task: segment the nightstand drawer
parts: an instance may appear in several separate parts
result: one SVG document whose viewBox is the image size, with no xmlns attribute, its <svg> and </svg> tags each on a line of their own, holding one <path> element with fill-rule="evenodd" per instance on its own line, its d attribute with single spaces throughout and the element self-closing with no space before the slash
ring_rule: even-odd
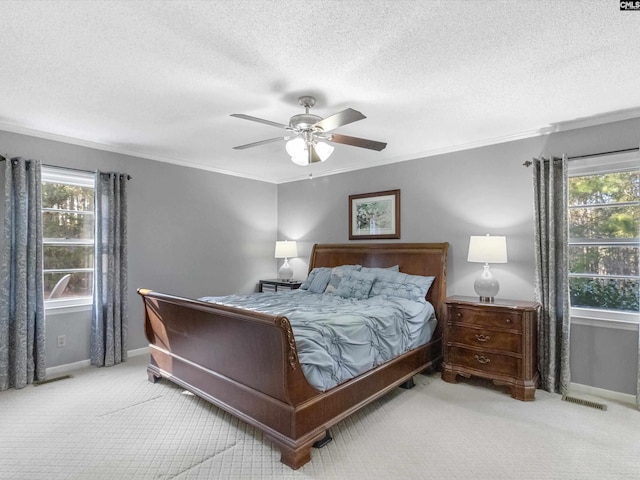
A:
<svg viewBox="0 0 640 480">
<path fill-rule="evenodd" d="M 488 330 L 487 329 L 466 327 L 454 324 L 449 327 L 447 342 L 448 345 L 455 344 L 484 348 L 492 350 L 501 350 L 518 354 L 522 353 L 522 335 L 509 332 Z"/>
<path fill-rule="evenodd" d="M 522 331 L 522 320 L 520 312 L 506 310 L 497 315 L 495 311 L 482 308 L 465 307 L 449 305 L 449 321 L 452 322 L 485 327 L 490 328 L 505 328 Z"/>
<path fill-rule="evenodd" d="M 518 376 L 520 371 L 520 359 L 512 356 L 495 354 L 452 346 L 449 349 L 449 357 L 448 362 L 452 365 L 457 365 L 483 372 L 502 375 L 512 377 Z"/>
</svg>

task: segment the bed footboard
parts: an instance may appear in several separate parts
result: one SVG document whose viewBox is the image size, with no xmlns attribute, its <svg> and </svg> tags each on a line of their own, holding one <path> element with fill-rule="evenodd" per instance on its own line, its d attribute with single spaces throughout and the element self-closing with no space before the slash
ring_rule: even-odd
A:
<svg viewBox="0 0 640 480">
<path fill-rule="evenodd" d="M 149 379 L 154 382 L 165 377 L 260 430 L 281 449 L 281 462 L 296 470 L 310 460 L 312 444 L 325 438 L 327 431 L 342 419 L 420 373 L 439 364 L 441 360 L 441 321 L 431 341 L 325 392 L 318 391 L 306 381 L 299 362 L 293 332 L 287 318 L 139 289 L 145 308 L 145 332 L 149 343 L 151 359 L 148 368 Z M 422 275 L 433 274 L 436 279 L 427 297 L 433 304 L 439 315 L 442 311 L 445 292 L 447 243 L 434 244 L 314 245 L 311 267 L 358 263 L 373 266 L 399 265 L 401 270 L 411 274 Z"/>
<path fill-rule="evenodd" d="M 298 422 L 299 414 L 296 407 L 322 394 L 308 384 L 299 364 L 292 330 L 286 317 L 268 315 L 139 289 L 138 293 L 143 297 L 145 309 L 145 333 L 149 342 L 151 360 L 148 369 L 149 379 L 154 382 L 166 378 L 261 430 L 282 448 L 283 462 L 295 469 L 309 460 L 311 445 L 324 436 L 325 428 L 315 428 L 310 424 L 301 428 Z"/>
<path fill-rule="evenodd" d="M 324 438 L 328 429 L 342 419 L 437 362 L 440 355 L 440 341 L 432 342 L 324 393 L 315 389 L 308 384 L 299 364 L 292 330 L 286 317 L 273 316 L 139 289 L 138 293 L 143 297 L 145 309 L 145 330 L 150 349 L 149 380 L 153 382 L 166 378 L 264 432 L 282 451 L 281 461 L 295 470 L 309 461 L 313 443 Z"/>
</svg>

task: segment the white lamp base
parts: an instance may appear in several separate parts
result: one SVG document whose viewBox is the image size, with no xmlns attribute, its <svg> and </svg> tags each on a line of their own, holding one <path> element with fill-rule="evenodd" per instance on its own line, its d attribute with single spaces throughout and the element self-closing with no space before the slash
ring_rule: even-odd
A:
<svg viewBox="0 0 640 480">
<path fill-rule="evenodd" d="M 493 302 L 499 290 L 499 283 L 497 279 L 495 279 L 491 273 L 489 265 L 485 263 L 482 274 L 475 280 L 474 287 L 475 292 L 477 293 L 481 302 Z"/>
<path fill-rule="evenodd" d="M 279 271 L 278 276 L 280 280 L 288 281 L 292 279 L 293 275 L 293 270 L 288 263 L 288 259 L 286 258 L 285 257 L 283 265 L 280 267 Z"/>
</svg>

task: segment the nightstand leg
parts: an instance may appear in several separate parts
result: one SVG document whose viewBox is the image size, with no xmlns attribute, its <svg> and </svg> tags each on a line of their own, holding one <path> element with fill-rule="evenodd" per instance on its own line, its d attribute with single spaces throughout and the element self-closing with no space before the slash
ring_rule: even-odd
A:
<svg viewBox="0 0 640 480">
<path fill-rule="evenodd" d="M 449 383 L 457 383 L 457 373 L 453 371 L 450 369 L 445 365 L 443 368 L 442 373 L 442 380 Z"/>
<path fill-rule="evenodd" d="M 532 384 L 517 384 L 511 386 L 511 394 L 512 398 L 517 399 L 523 401 L 531 401 L 535 400 L 535 394 L 536 386 L 535 382 Z"/>
</svg>

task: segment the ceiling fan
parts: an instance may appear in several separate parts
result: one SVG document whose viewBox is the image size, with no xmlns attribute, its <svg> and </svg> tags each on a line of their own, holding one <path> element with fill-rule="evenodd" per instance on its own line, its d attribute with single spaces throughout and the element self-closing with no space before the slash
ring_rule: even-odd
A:
<svg viewBox="0 0 640 480">
<path fill-rule="evenodd" d="M 287 125 L 243 114 L 230 114 L 234 117 L 270 125 L 287 130 L 291 134 L 281 137 L 277 137 L 234 147 L 239 150 L 249 148 L 283 140 L 287 141 L 286 149 L 293 162 L 300 165 L 307 165 L 313 163 L 325 161 L 331 154 L 334 148 L 325 141 L 381 151 L 386 147 L 386 143 L 333 133 L 329 133 L 337 128 L 366 118 L 361 112 L 348 108 L 330 116 L 324 119 L 320 116 L 309 113 L 310 108 L 315 105 L 316 99 L 311 96 L 300 96 L 297 102 L 305 108 L 305 113 L 292 116 Z"/>
</svg>

